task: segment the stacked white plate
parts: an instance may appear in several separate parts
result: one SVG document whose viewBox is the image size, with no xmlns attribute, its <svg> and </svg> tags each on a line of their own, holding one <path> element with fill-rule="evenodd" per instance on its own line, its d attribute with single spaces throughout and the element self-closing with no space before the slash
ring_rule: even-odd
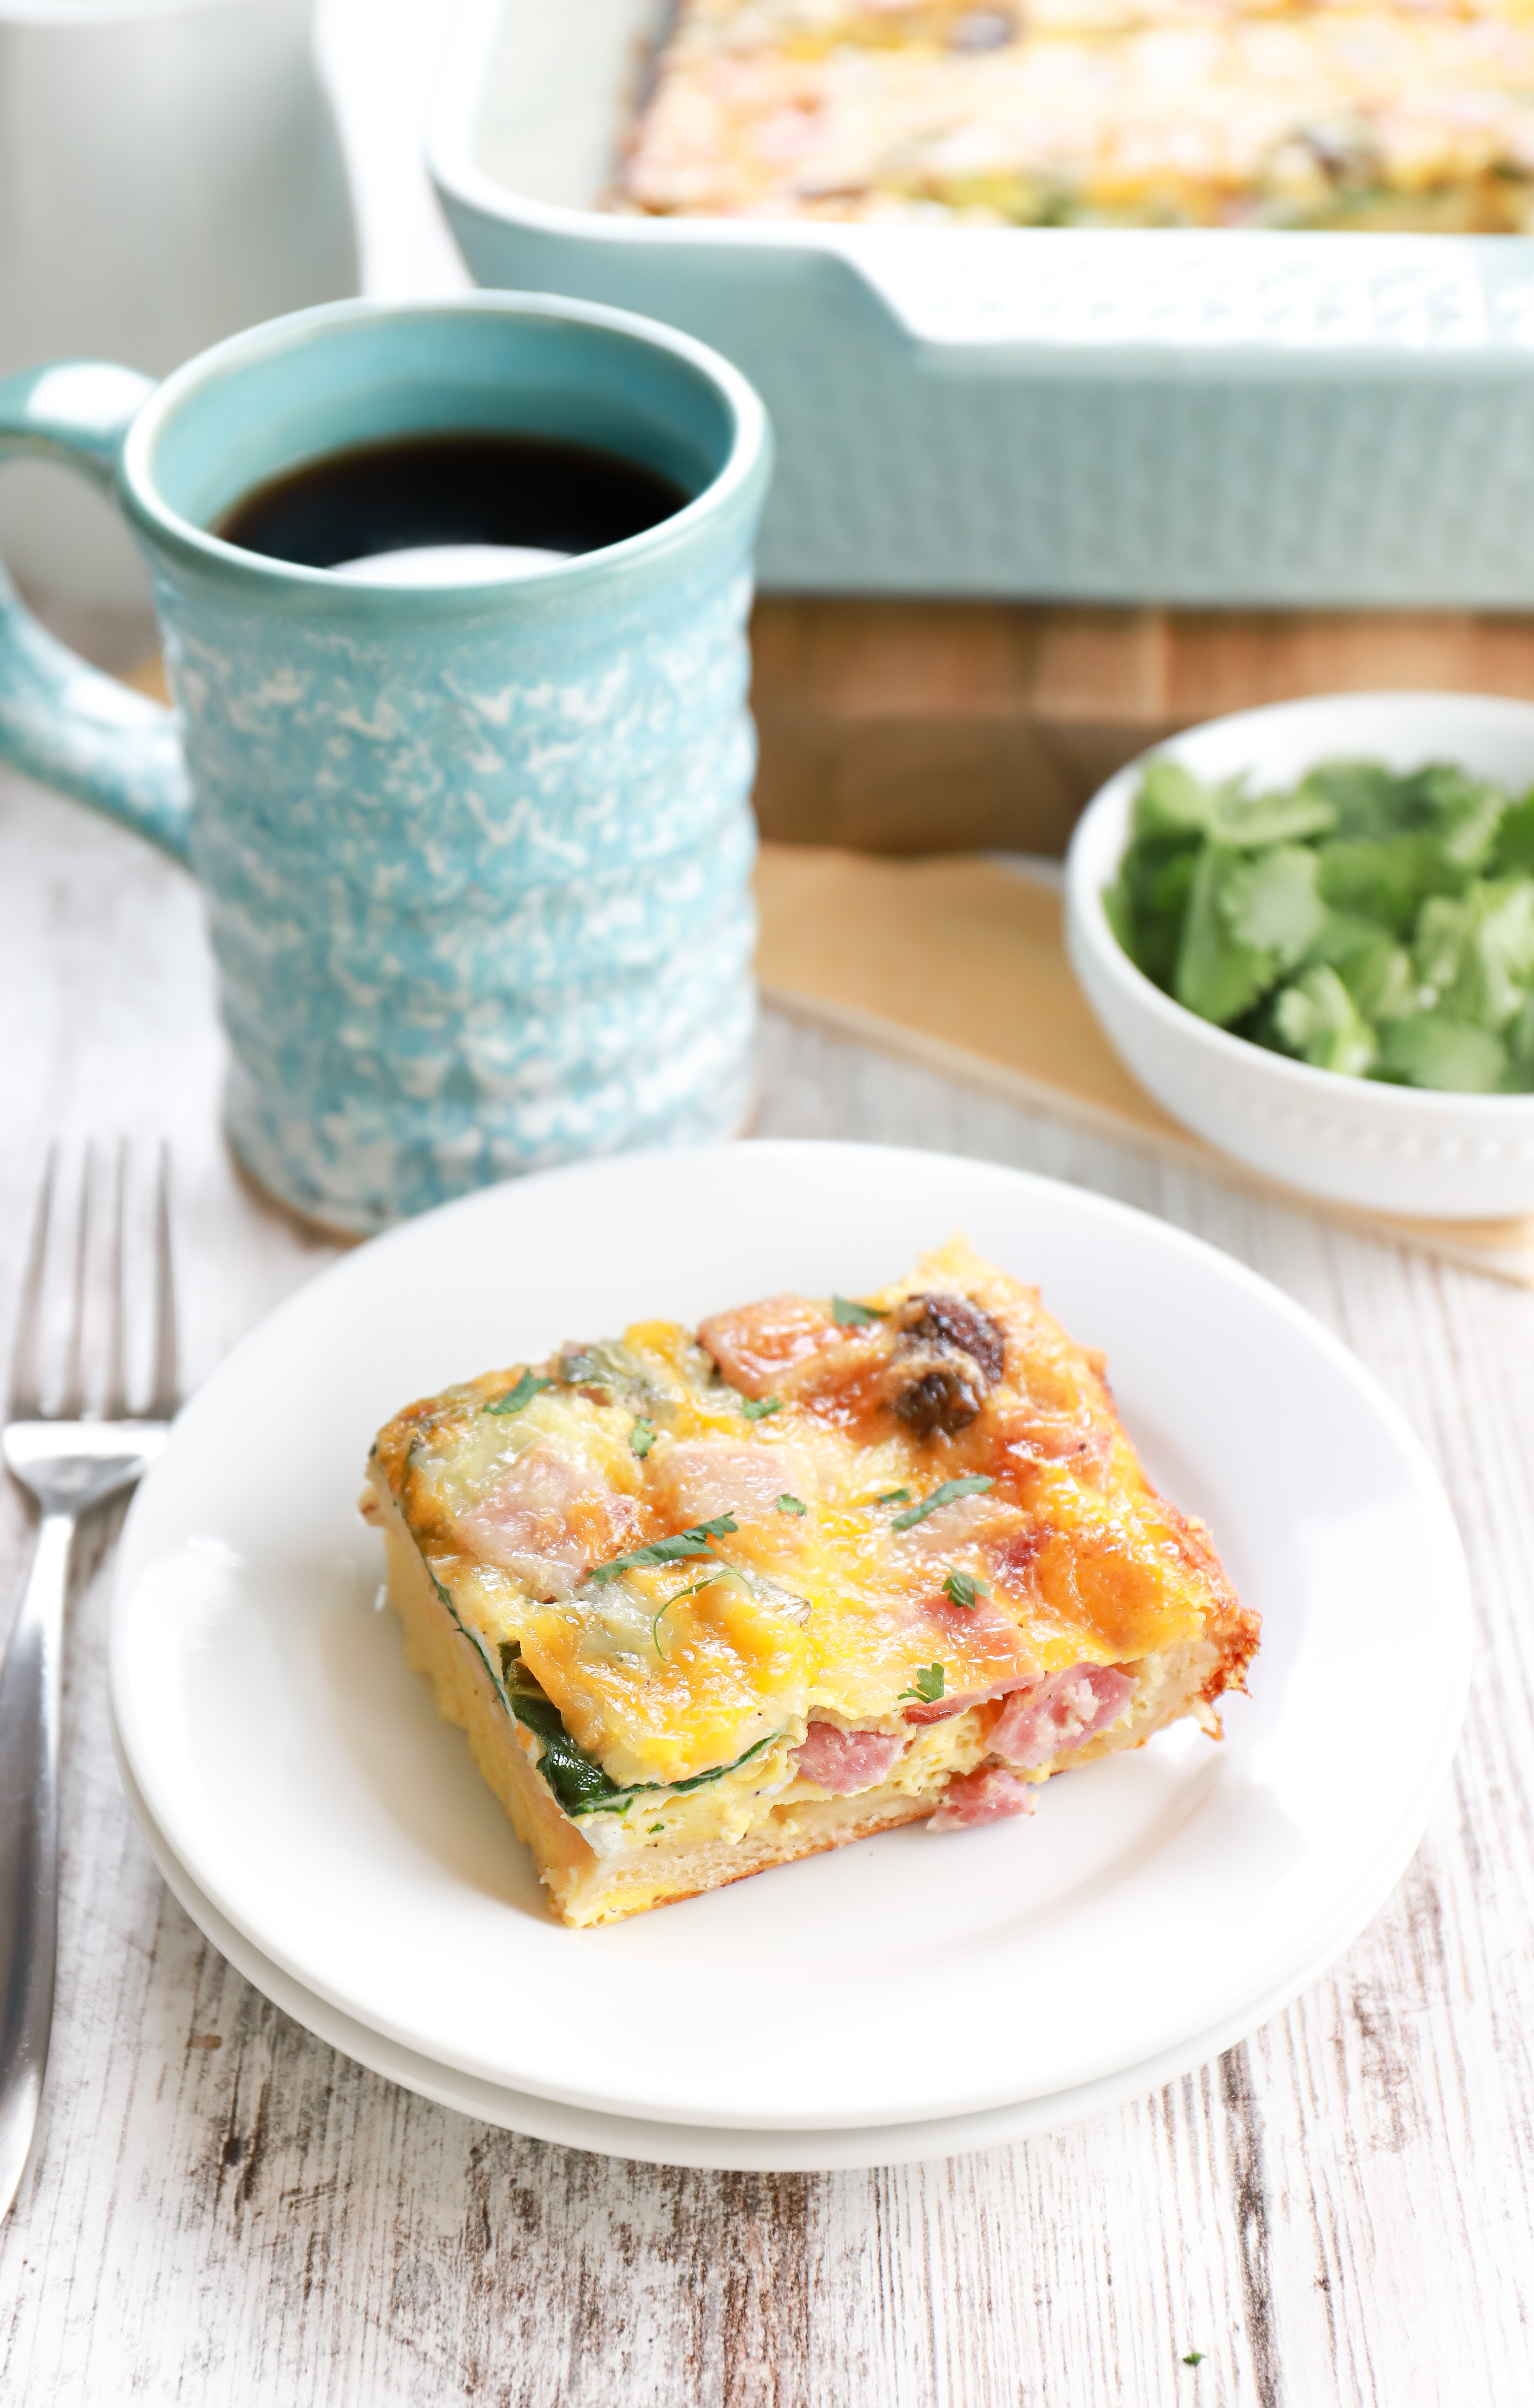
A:
<svg viewBox="0 0 1534 2408">
<path fill-rule="evenodd" d="M 1340 1951 L 1389 1893 L 1416 1843 L 1457 1736 L 1469 1665 L 1467 1574 L 1447 1501 L 1412 1431 L 1350 1354 L 1280 1293 L 1229 1259 L 1157 1222 L 1081 1191 L 978 1163 L 867 1147 L 757 1144 L 584 1166 L 483 1192 L 381 1238 L 336 1265 L 251 1334 L 197 1395 L 133 1507 L 121 1555 L 111 1641 L 111 1698 L 125 1785 L 151 1848 L 185 1910 L 251 1981 L 317 2034 L 390 2078 L 459 2110 L 543 2139 L 657 2161 L 742 2168 L 850 2167 L 949 2154 L 1068 2123 L 1172 2079 L 1274 2014 Z M 1265 1618 L 1250 1698 L 1229 1700 L 1221 1747 L 1187 1725 L 1049 1784 L 1034 1818 L 938 1838 L 917 1825 L 611 1928 L 572 1933 L 549 1919 L 531 1864 L 380 1608 L 380 1552 L 354 1508 L 372 1432 L 406 1401 L 464 1377 L 659 1314 L 684 1320 L 773 1291 L 867 1293 L 957 1227 L 1043 1297 L 1082 1343 L 1104 1346 L 1122 1412 L 1157 1484 L 1211 1525 L 1235 1584 Z"/>
</svg>

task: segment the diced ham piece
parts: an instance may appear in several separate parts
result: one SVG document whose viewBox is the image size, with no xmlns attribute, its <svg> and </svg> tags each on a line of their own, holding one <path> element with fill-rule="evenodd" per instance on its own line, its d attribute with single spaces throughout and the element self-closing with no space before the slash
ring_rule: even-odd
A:
<svg viewBox="0 0 1534 2408">
<path fill-rule="evenodd" d="M 536 1597 L 560 1598 L 572 1594 L 590 1563 L 619 1552 L 637 1523 L 633 1504 L 592 1471 L 544 1446 L 534 1445 L 504 1467 L 491 1488 L 463 1518 L 462 1528 L 472 1548 L 524 1583 Z"/>
<path fill-rule="evenodd" d="M 721 1436 L 674 1440 L 655 1455 L 650 1485 L 652 1499 L 664 1516 L 682 1529 L 731 1511 L 742 1521 L 773 1512 L 776 1498 L 786 1491 L 807 1500 L 815 1496 L 813 1467 L 802 1449 L 775 1440 L 751 1443 Z"/>
<path fill-rule="evenodd" d="M 876 1785 L 886 1778 L 907 1743 L 903 1735 L 868 1730 L 845 1731 L 825 1722 L 810 1722 L 805 1741 L 795 1754 L 798 1773 L 834 1795 L 850 1795 Z"/>
<path fill-rule="evenodd" d="M 1032 1672 L 1000 1682 L 985 1689 L 959 1693 L 931 1703 L 916 1703 L 907 1707 L 904 1719 L 911 1725 L 925 1725 L 950 1718 L 973 1707 L 1006 1696 L 1018 1689 L 1034 1685 L 1035 1676 Z"/>
<path fill-rule="evenodd" d="M 1080 1664 L 1049 1678 L 1029 1691 L 1012 1696 L 990 1735 L 991 1752 L 1006 1763 L 1024 1769 L 1039 1769 L 1060 1754 L 1078 1748 L 1119 1718 L 1133 1696 L 1133 1682 L 1116 1668 Z"/>
<path fill-rule="evenodd" d="M 1035 1812 L 1034 1786 L 997 1766 L 986 1765 L 975 1771 L 951 1780 L 926 1827 L 929 1832 L 961 1828 Z"/>
<path fill-rule="evenodd" d="M 783 1295 L 710 1317 L 699 1325 L 698 1340 L 716 1363 L 727 1383 L 757 1399 L 770 1394 L 792 1366 L 822 1351 L 839 1346 L 846 1337 L 822 1307 L 797 1296 Z"/>
<path fill-rule="evenodd" d="M 921 1556 L 945 1565 L 962 1550 L 972 1546 L 983 1551 L 999 1551 L 1012 1536 L 1029 1527 L 1029 1521 L 1015 1505 L 984 1492 L 968 1495 L 938 1508 L 914 1527 L 899 1537 L 900 1552 L 907 1556 Z"/>
</svg>

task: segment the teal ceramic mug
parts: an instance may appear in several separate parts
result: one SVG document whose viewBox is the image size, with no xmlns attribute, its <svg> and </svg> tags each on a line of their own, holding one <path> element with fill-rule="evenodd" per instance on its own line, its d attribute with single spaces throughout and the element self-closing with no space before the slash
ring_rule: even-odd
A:
<svg viewBox="0 0 1534 2408">
<path fill-rule="evenodd" d="M 122 368 L 66 363 L 0 380 L 0 452 L 36 452 L 77 466 L 118 500 L 150 565 L 175 710 L 166 712 L 91 669 L 44 634 L 0 579 L 0 757 L 139 832 L 193 870 L 205 896 L 231 1054 L 225 1118 L 235 1150 L 262 1184 L 307 1216 L 363 1233 L 492 1179 L 582 1155 L 730 1134 L 749 1110 L 753 1015 L 751 901 L 753 733 L 746 705 L 751 547 L 770 464 L 764 409 L 743 378 L 698 342 L 626 313 L 538 296 L 486 294 L 444 305 L 337 304 L 273 322 L 215 347 L 157 386 Z M 527 434 L 604 448 L 661 474 L 691 498 L 647 531 L 513 579 L 421 586 L 363 580 L 238 549 L 208 531 L 237 498 L 300 464 L 359 444 L 466 430 Z"/>
</svg>

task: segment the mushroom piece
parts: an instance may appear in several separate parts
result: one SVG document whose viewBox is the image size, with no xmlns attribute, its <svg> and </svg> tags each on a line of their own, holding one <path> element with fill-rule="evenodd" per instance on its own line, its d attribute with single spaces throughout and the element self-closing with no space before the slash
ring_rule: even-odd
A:
<svg viewBox="0 0 1534 2408">
<path fill-rule="evenodd" d="M 990 1389 L 1001 1376 L 1005 1363 L 1005 1341 L 999 1326 L 982 1310 L 959 1296 L 924 1293 L 908 1299 L 890 1319 L 896 1335 L 896 1362 L 900 1383 L 891 1401 L 895 1414 L 919 1436 L 955 1433 L 976 1420 Z"/>
<path fill-rule="evenodd" d="M 1019 27 L 1011 9 L 996 7 L 977 7 L 958 17 L 950 27 L 947 36 L 947 47 L 962 53 L 980 53 L 1008 47 L 1017 38 Z"/>
</svg>

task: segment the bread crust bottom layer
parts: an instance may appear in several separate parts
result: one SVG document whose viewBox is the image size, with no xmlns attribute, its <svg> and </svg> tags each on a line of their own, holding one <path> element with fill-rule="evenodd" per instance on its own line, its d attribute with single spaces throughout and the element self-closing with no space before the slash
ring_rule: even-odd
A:
<svg viewBox="0 0 1534 2408">
<path fill-rule="evenodd" d="M 465 1730 L 474 1762 L 534 1856 L 556 1914 L 567 1926 L 582 1927 L 624 1918 L 652 1906 L 674 1902 L 932 1814 L 941 1792 L 914 1795 L 889 1783 L 850 1797 L 794 1798 L 740 1838 L 642 1847 L 601 1856 L 558 1806 L 537 1770 L 537 1742 L 507 1715 L 483 1662 L 441 1600 L 382 1477 L 374 1471 L 366 1512 L 385 1538 L 389 1598 L 403 1625 L 408 1662 L 431 1679 L 439 1714 Z M 1122 1723 L 1061 1760 L 1060 1769 L 1144 1742 L 1154 1731 L 1191 1713 L 1217 1736 L 1219 1724 L 1205 1700 L 1208 1684 L 1218 1675 L 1221 1649 L 1201 1641 L 1143 1660 L 1137 1668 L 1137 1696 Z"/>
</svg>

